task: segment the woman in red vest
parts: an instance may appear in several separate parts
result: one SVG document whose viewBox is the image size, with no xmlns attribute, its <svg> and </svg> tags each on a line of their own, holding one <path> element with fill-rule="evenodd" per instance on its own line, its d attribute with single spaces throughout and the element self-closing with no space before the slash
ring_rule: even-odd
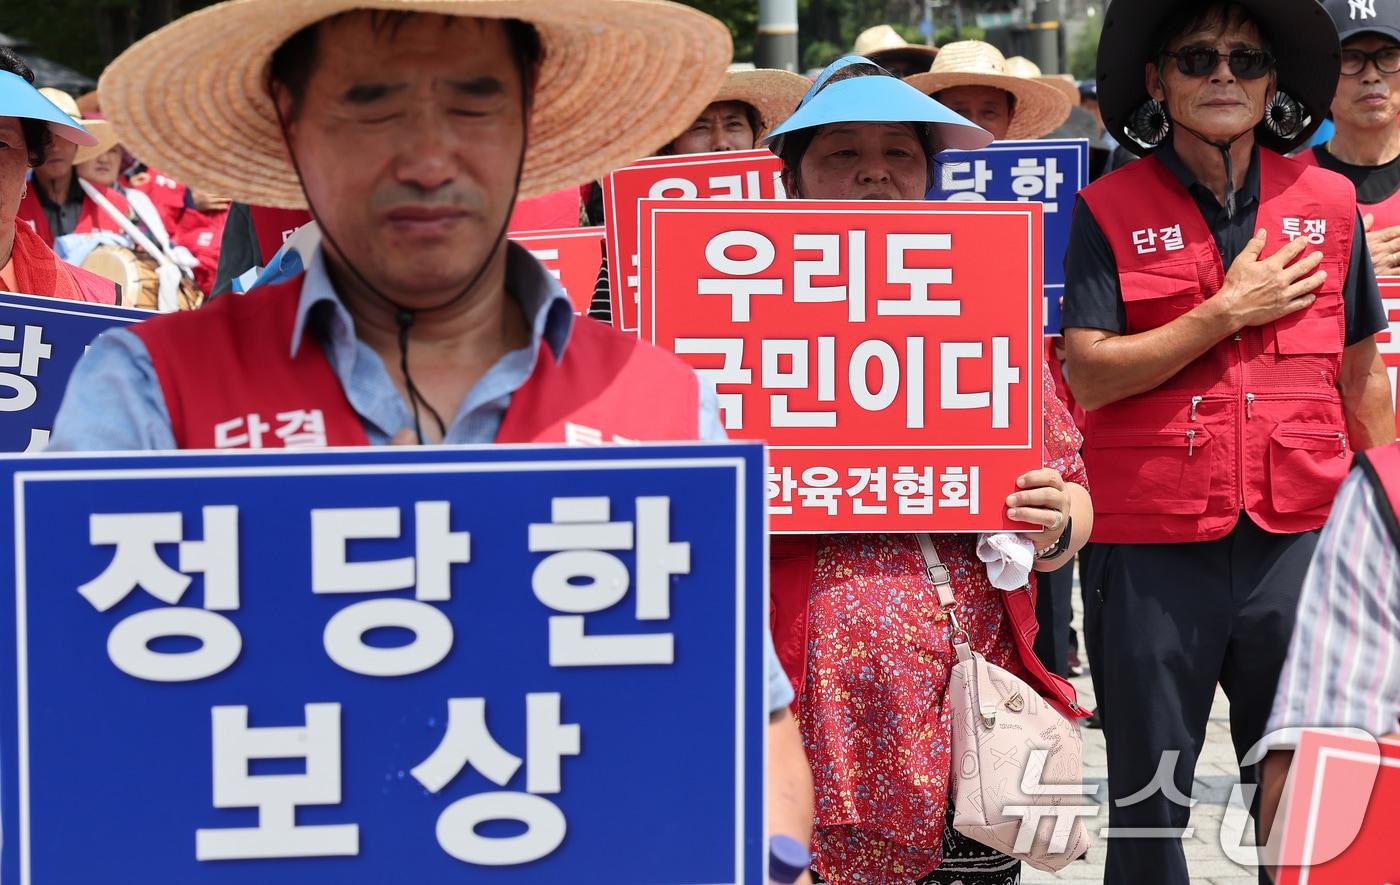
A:
<svg viewBox="0 0 1400 885">
<path fill-rule="evenodd" d="M 772 541 L 771 582 L 775 644 L 799 695 L 799 719 L 815 782 L 814 867 L 828 882 L 903 885 L 910 883 L 1012 883 L 1019 880 L 1019 862 L 957 834 L 947 822 L 950 807 L 951 707 L 944 701 L 954 660 L 948 613 L 942 610 L 914 534 L 777 536 Z M 1080 438 L 1043 365 L 1046 467 L 1023 475 L 1008 501 L 1010 518 L 1044 528 L 1029 536 L 959 534 L 934 536 L 938 557 L 951 573 L 961 625 L 988 659 L 1025 679 L 1067 716 L 1084 715 L 1068 682 L 1047 672 L 1031 649 L 1036 630 L 1032 570 L 1051 571 L 1068 561 L 1088 537 L 1093 515 L 1078 450 Z M 931 180 L 933 155 L 948 148 L 985 148 L 991 135 L 870 62 L 854 55 L 833 64 L 818 79 L 792 117 L 775 130 L 769 145 L 783 160 L 785 188 L 794 198 L 922 200 Z M 1017 567 L 996 554 L 999 548 L 1024 544 Z M 994 588 L 988 569 L 995 565 L 1001 577 Z"/>
<path fill-rule="evenodd" d="M 17 210 L 30 186 L 26 176 L 31 168 L 42 165 L 54 137 L 71 146 L 96 144 L 95 138 L 32 87 L 33 72 L 9 50 L 0 48 L 0 144 L 6 149 L 0 150 L 0 290 L 114 304 L 116 295 L 114 284 L 59 261 L 35 229 L 17 218 Z"/>
</svg>

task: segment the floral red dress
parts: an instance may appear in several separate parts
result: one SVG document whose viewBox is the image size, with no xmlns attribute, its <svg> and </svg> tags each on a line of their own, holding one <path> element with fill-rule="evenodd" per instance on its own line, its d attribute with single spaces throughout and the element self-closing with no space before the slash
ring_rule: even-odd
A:
<svg viewBox="0 0 1400 885">
<path fill-rule="evenodd" d="M 808 665 L 800 705 L 800 724 L 815 782 L 814 867 L 833 885 L 906 885 L 940 865 L 949 793 L 951 711 L 945 700 L 950 671 L 956 662 L 947 615 L 939 607 L 914 535 L 829 535 L 819 541 L 808 612 Z M 976 534 L 937 536 L 937 554 L 951 572 L 961 623 L 970 635 L 972 647 L 1000 666 L 1025 679 L 1000 591 L 992 587 L 975 552 Z M 1056 394 L 1048 369 L 1043 373 L 1046 465 L 1058 470 L 1067 481 L 1086 484 L 1079 432 Z"/>
</svg>

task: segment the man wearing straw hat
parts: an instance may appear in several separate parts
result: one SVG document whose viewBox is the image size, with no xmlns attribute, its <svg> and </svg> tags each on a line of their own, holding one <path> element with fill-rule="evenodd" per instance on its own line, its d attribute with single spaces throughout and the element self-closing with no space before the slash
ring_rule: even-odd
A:
<svg viewBox="0 0 1400 885">
<path fill-rule="evenodd" d="M 717 94 L 691 125 L 657 153 L 685 154 L 745 150 L 751 150 L 762 136 L 792 113 L 811 84 L 804 76 L 777 69 L 729 70 Z"/>
<path fill-rule="evenodd" d="M 47 87 L 39 90 L 45 97 L 93 135 L 96 144 L 79 146 L 62 140 L 54 144 L 45 163 L 34 170 L 32 185 L 20 207 L 19 214 L 51 247 L 59 237 L 75 233 L 107 232 L 122 234 L 120 224 L 89 198 L 79 184 L 76 167 L 105 153 L 118 144 L 118 136 L 110 123 L 104 120 L 84 117 L 75 100 L 65 92 Z M 119 211 L 129 216 L 130 208 L 126 198 L 109 187 L 100 187 L 100 193 Z"/>
<path fill-rule="evenodd" d="M 906 82 L 992 133 L 997 141 L 1041 138 L 1062 125 L 1069 116 L 1072 106 L 1069 98 L 1057 87 L 1008 72 L 1006 59 L 996 47 L 982 41 L 961 41 L 942 46 L 929 72 L 906 77 Z"/>
<path fill-rule="evenodd" d="M 888 24 L 882 24 L 867 29 L 857 36 L 853 49 L 853 54 L 865 57 L 900 78 L 928 71 L 938 52 L 935 47 L 909 43 Z"/>
<path fill-rule="evenodd" d="M 1181 835 L 1191 816 L 1187 805 L 1217 683 L 1230 698 L 1231 737 L 1240 760 L 1264 734 L 1308 562 L 1354 450 L 1387 444 L 1395 436 L 1389 386 L 1373 336 L 1386 327 L 1351 184 L 1340 176 L 1284 158 L 1320 125 L 1335 92 L 1340 62 L 1336 29 L 1317 0 L 1136 0 L 1109 6 L 1098 61 L 1099 98 L 1110 133 L 1142 158 L 1081 191 L 1066 261 L 1064 319 L 1070 386 L 1087 413 L 1085 459 L 1095 484 L 1098 519 L 1082 578 L 1100 601 L 1101 711 L 1108 749 L 1110 816 L 1107 883 L 1189 882 Z M 1242 766 L 1242 779 L 1254 783 L 1254 765 Z"/>
<path fill-rule="evenodd" d="M 729 70 L 717 93 L 688 129 L 658 150 L 657 154 L 688 154 L 752 150 L 761 137 L 792 113 L 811 84 L 807 79 L 795 73 L 776 69 Z M 608 324 L 612 321 L 608 257 L 605 249 L 588 315 Z M 590 221 L 596 208 L 597 223 L 603 222 L 601 185 L 594 183 L 588 195 Z"/>
<path fill-rule="evenodd" d="M 565 442 L 577 426 L 606 441 L 722 438 L 714 396 L 679 359 L 588 319 L 575 320 L 568 298 L 546 269 L 504 236 L 515 200 L 586 182 L 673 137 L 708 104 L 732 55 L 728 30 L 716 20 L 680 5 L 652 0 L 438 0 L 234 0 L 188 15 L 144 39 L 112 63 L 100 82 L 102 106 L 136 155 L 177 177 L 256 205 L 309 209 L 321 233 L 299 277 L 186 314 L 166 315 L 98 339 L 75 370 L 51 440 L 57 451 L 285 446 L 289 437 L 330 446 L 422 443 Z M 770 652 L 771 830 L 805 840 L 810 821 L 810 777 L 788 706 L 792 694 Z M 281 418 L 264 432 L 231 435 L 228 428 L 250 413 Z"/>
</svg>

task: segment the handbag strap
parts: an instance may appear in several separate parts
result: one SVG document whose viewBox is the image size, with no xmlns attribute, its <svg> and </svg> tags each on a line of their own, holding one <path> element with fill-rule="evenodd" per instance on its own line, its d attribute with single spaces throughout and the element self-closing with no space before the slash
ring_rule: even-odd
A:
<svg viewBox="0 0 1400 885">
<path fill-rule="evenodd" d="M 925 564 L 926 573 L 936 589 L 941 607 L 951 612 L 955 605 L 956 601 L 951 582 L 951 574 L 939 558 L 931 535 L 927 533 L 920 533 L 916 535 Z"/>
<path fill-rule="evenodd" d="M 952 630 L 952 642 L 959 661 L 970 662 L 973 669 L 973 676 L 977 686 L 978 712 L 985 727 L 990 728 L 995 724 L 997 712 L 986 662 L 971 649 L 969 636 L 956 617 L 956 600 L 951 581 L 951 573 L 939 558 L 931 534 L 919 533 L 916 537 L 924 560 L 926 572 L 938 595 L 940 606 L 948 613 Z"/>
</svg>

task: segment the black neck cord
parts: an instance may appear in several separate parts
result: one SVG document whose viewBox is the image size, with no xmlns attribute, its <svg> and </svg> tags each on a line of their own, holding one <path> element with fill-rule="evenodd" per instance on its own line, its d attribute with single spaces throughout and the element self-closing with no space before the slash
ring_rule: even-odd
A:
<svg viewBox="0 0 1400 885">
<path fill-rule="evenodd" d="M 420 417 L 420 404 L 434 420 L 441 437 L 445 438 L 447 429 L 442 417 L 423 395 L 412 378 L 409 367 L 410 330 L 419 314 L 443 310 L 455 304 L 472 292 L 493 261 L 505 240 L 518 197 L 528 145 L 528 99 L 531 82 L 530 73 L 524 64 L 518 64 L 521 85 L 522 139 L 510 202 L 505 220 L 495 238 L 492 248 L 471 280 L 459 293 L 439 304 L 419 309 L 409 308 L 385 294 L 370 282 L 340 247 L 307 195 L 306 199 L 309 212 L 318 225 L 321 236 L 326 239 L 362 287 L 393 309 L 398 330 L 398 344 L 400 351 L 400 366 L 412 411 L 414 431 L 419 445 L 425 444 Z M 293 170 L 304 195 L 306 190 L 299 160 L 292 146 L 280 106 L 274 98 L 273 103 L 279 126 Z"/>
<path fill-rule="evenodd" d="M 1224 142 L 1213 141 L 1197 131 L 1179 123 L 1175 123 L 1188 133 L 1204 143 L 1216 148 L 1220 152 L 1223 161 L 1226 180 L 1225 207 L 1228 219 L 1234 219 L 1236 212 L 1235 186 L 1233 180 L 1233 160 L 1231 151 L 1232 145 L 1252 130 L 1248 130 Z"/>
<path fill-rule="evenodd" d="M 1229 152 L 1229 148 L 1235 147 L 1235 143 L 1254 130 L 1248 129 L 1227 141 L 1212 141 L 1183 123 L 1171 121 L 1188 133 L 1219 151 L 1225 163 L 1225 217 L 1235 221 L 1235 157 Z M 1166 85 L 1162 84 L 1163 99 L 1166 93 Z M 1166 102 L 1162 101 L 1162 108 L 1166 109 Z"/>
</svg>

